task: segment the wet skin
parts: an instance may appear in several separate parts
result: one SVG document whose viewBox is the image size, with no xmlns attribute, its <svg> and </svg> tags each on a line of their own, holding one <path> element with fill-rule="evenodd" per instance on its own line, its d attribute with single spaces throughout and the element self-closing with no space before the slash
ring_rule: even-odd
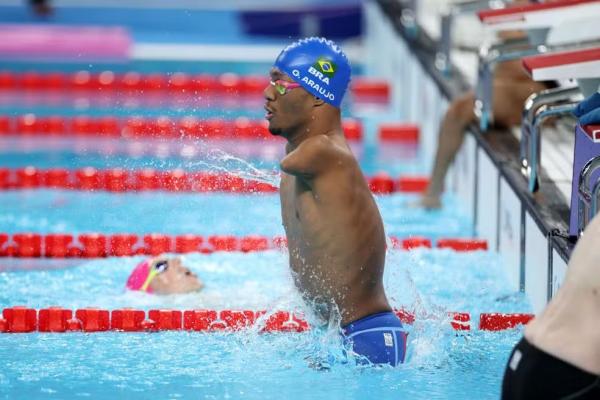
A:
<svg viewBox="0 0 600 400">
<path fill-rule="evenodd" d="M 272 134 L 281 136 L 287 140 L 286 155 L 281 161 L 282 177 L 280 191 L 283 223 L 287 236 L 291 269 L 297 286 L 304 297 L 324 319 L 329 319 L 336 310 L 340 312 L 342 325 L 371 314 L 391 310 L 384 291 L 382 281 L 385 259 L 385 236 L 381 216 L 363 175 L 343 135 L 339 110 L 315 97 L 302 88 L 296 88 L 281 96 L 272 85 L 264 90 L 269 128 Z M 273 81 L 280 79 L 292 81 L 287 75 L 273 68 L 270 75 Z"/>
<path fill-rule="evenodd" d="M 187 293 L 201 290 L 204 286 L 197 276 L 188 268 L 183 266 L 180 258 L 168 258 L 168 266 L 165 271 L 159 274 L 151 281 L 150 286 L 153 292 L 160 295 L 177 294 Z M 158 261 L 165 259 L 163 258 L 157 257 L 152 261 L 153 265 Z"/>
</svg>

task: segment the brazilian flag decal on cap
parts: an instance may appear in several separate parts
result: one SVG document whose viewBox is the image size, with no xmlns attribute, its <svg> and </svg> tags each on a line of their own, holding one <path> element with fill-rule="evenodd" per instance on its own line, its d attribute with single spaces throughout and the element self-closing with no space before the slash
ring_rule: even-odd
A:
<svg viewBox="0 0 600 400">
<path fill-rule="evenodd" d="M 332 61 L 328 60 L 323 57 L 320 57 L 314 65 L 315 68 L 322 73 L 327 76 L 332 77 L 334 76 L 336 70 L 336 66 L 335 65 Z"/>
</svg>

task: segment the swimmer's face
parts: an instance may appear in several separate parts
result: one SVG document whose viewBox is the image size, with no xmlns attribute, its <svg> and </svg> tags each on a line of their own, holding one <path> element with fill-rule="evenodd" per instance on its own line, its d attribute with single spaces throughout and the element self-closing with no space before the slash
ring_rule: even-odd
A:
<svg viewBox="0 0 600 400">
<path fill-rule="evenodd" d="M 284 95 L 280 94 L 273 85 L 269 84 L 264 90 L 266 116 L 269 123 L 269 131 L 274 135 L 282 136 L 287 138 L 310 120 L 312 110 L 314 105 L 315 97 L 301 87 L 288 90 Z M 270 72 L 270 77 L 271 81 L 284 80 L 284 81 L 293 82 L 291 78 L 276 68 L 272 68 Z"/>
<path fill-rule="evenodd" d="M 197 275 L 190 271 L 187 267 L 183 266 L 180 258 L 170 258 L 168 261 L 168 266 L 166 270 L 155 277 L 150 284 L 153 293 L 165 295 L 168 294 L 178 294 L 192 292 L 202 289 L 203 283 L 198 279 Z"/>
</svg>

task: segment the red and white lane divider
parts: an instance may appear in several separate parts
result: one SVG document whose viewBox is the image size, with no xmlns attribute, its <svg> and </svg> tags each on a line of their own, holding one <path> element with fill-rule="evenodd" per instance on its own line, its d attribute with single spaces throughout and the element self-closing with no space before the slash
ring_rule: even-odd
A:
<svg viewBox="0 0 600 400">
<path fill-rule="evenodd" d="M 214 235 L 206 237 L 192 234 L 181 235 L 149 234 L 145 235 L 127 234 L 111 234 L 91 233 L 76 235 L 63 233 L 59 234 L 16 233 L 11 235 L 0 232 L 0 257 L 33 258 L 101 258 L 110 256 L 159 255 L 165 253 L 175 253 L 182 254 L 194 252 L 208 254 L 220 251 L 235 252 L 233 251 L 247 252 L 264 251 L 272 249 L 283 249 L 287 247 L 286 237 L 270 237 L 255 235 L 240 237 L 229 235 Z M 487 241 L 479 239 L 457 238 L 437 239 L 437 248 L 463 252 L 488 250 Z M 402 239 L 391 237 L 392 249 L 411 250 L 417 248 L 432 248 L 432 242 L 429 238 L 413 237 Z"/>
<path fill-rule="evenodd" d="M 384 123 L 379 125 L 378 130 L 378 136 L 380 141 L 386 143 L 415 143 L 419 142 L 420 134 L 420 129 L 418 125 L 405 123 Z"/>
<path fill-rule="evenodd" d="M 52 332 L 56 333 L 77 331 L 88 332 L 120 331 L 125 332 L 163 331 L 181 330 L 209 332 L 214 331 L 235 331 L 251 327 L 260 322 L 261 332 L 305 332 L 311 327 L 302 315 L 286 311 L 276 311 L 270 314 L 263 310 L 258 311 L 246 310 L 176 310 L 154 309 L 148 311 L 126 308 L 109 311 L 104 309 L 88 308 L 73 310 L 60 307 L 51 307 L 38 310 L 22 306 L 15 306 L 3 310 L 0 320 L 0 333 Z M 480 322 L 490 315 L 498 322 L 493 327 L 479 323 L 479 330 L 499 331 L 526 324 L 534 317 L 529 314 L 499 314 L 481 314 Z M 449 312 L 450 325 L 455 331 L 471 331 L 471 317 L 469 313 Z M 415 313 L 398 308 L 395 312 L 404 324 L 413 324 L 416 318 Z"/>
<path fill-rule="evenodd" d="M 139 117 L 119 118 L 110 116 L 102 117 L 79 116 L 75 117 L 53 116 L 37 116 L 33 114 L 27 114 L 15 117 L 0 116 L 0 136 L 7 135 L 55 137 L 72 136 L 83 138 L 96 138 L 100 137 L 117 138 L 136 140 L 145 139 L 208 139 L 213 140 L 236 139 L 255 139 L 270 140 L 278 138 L 268 132 L 268 124 L 266 120 L 253 120 L 243 117 L 232 120 L 227 120 L 216 118 L 202 120 L 194 117 L 186 117 L 179 119 L 174 119 L 167 117 L 149 118 Z M 342 126 L 347 139 L 354 141 L 362 140 L 363 135 L 362 123 L 353 119 L 344 119 Z"/>
<path fill-rule="evenodd" d="M 243 178 L 233 174 L 225 173 L 197 172 L 187 172 L 181 169 L 166 171 L 160 171 L 148 168 L 139 170 L 125 170 L 120 168 L 101 170 L 90 167 L 73 170 L 61 168 L 55 168 L 46 170 L 33 167 L 27 167 L 16 169 L 0 168 L 0 190 L 15 189 L 53 188 L 86 191 L 98 191 L 121 192 L 162 190 L 176 192 L 221 192 L 244 193 L 278 193 L 278 188 L 268 183 Z M 420 176 L 402 176 L 395 180 L 387 174 L 381 173 L 367 179 L 370 189 L 376 194 L 390 194 L 395 192 L 410 193 L 419 193 L 424 191 L 428 184 L 428 178 Z"/>
<path fill-rule="evenodd" d="M 193 95 L 210 94 L 233 95 L 260 96 L 269 83 L 269 79 L 262 75 L 258 76 L 254 75 L 241 76 L 233 73 L 226 73 L 219 75 L 210 75 L 206 74 L 192 75 L 183 73 L 163 74 L 141 74 L 133 71 L 120 74 L 109 71 L 94 73 L 83 71 L 67 74 L 58 72 L 50 73 L 29 72 L 17 73 L 9 71 L 0 71 L 0 90 L 47 91 L 100 91 L 101 93 L 122 92 L 141 95 L 155 93 L 162 93 L 176 95 Z M 353 99 L 376 99 L 381 102 L 389 100 L 390 90 L 387 81 L 360 77 L 354 77 L 350 89 Z"/>
<path fill-rule="evenodd" d="M 233 174 L 202 172 L 189 172 L 179 169 L 167 171 L 159 171 L 152 169 L 143 169 L 130 171 L 118 168 L 114 169 L 100 170 L 89 167 L 73 170 L 58 168 L 46 170 L 41 170 L 34 167 L 14 169 L 0 168 L 0 189 L 33 189 L 42 187 L 74 190 L 91 191 L 103 190 L 113 192 L 145 191 L 160 190 L 179 192 L 223 192 L 246 193 L 277 193 L 279 188 L 267 183 L 242 178 Z"/>
<path fill-rule="evenodd" d="M 481 330 L 485 330 L 494 331 L 510 329 L 520 325 L 525 325 L 535 317 L 531 314 L 513 314 L 491 313 L 484 314 L 481 314 L 480 319 L 479 326 Z"/>
</svg>

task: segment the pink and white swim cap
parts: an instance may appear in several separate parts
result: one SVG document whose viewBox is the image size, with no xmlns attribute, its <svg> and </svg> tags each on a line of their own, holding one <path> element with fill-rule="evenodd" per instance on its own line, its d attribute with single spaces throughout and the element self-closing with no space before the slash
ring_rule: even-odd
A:
<svg viewBox="0 0 600 400">
<path fill-rule="evenodd" d="M 126 286 L 127 289 L 135 291 L 141 290 L 148 277 L 150 273 L 150 266 L 152 259 L 146 259 L 138 264 L 133 270 L 130 275 L 127 281 Z M 148 286 L 145 291 L 152 294 L 152 290 L 150 286 Z"/>
</svg>

